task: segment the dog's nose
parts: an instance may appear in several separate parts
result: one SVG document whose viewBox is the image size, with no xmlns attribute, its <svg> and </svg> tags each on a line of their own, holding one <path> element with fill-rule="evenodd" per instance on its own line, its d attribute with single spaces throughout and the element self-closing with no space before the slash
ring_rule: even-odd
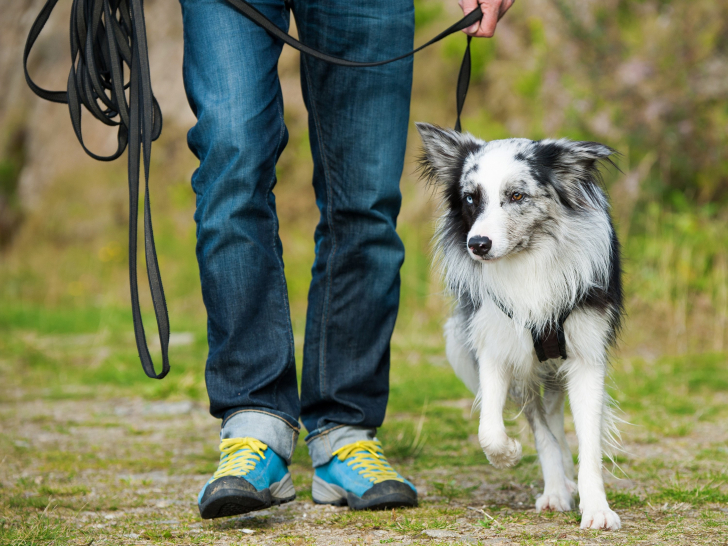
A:
<svg viewBox="0 0 728 546">
<path fill-rule="evenodd" d="M 478 236 L 474 236 L 469 239 L 468 244 L 469 247 L 473 253 L 479 256 L 484 256 L 488 253 L 492 246 L 492 241 L 488 237 Z"/>
</svg>

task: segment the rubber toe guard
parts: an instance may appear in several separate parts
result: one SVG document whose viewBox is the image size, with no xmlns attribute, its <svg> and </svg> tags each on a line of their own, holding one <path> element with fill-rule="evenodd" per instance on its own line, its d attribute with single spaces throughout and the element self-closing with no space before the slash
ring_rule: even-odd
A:
<svg viewBox="0 0 728 546">
<path fill-rule="evenodd" d="M 354 510 L 370 510 L 387 509 L 401 507 L 416 507 L 418 503 L 417 498 L 417 493 L 408 484 L 395 480 L 387 480 L 374 485 L 363 494 L 360 498 L 350 492 L 347 496 L 348 506 Z"/>
<path fill-rule="evenodd" d="M 244 478 L 236 476 L 225 476 L 207 484 L 205 491 L 198 504 L 200 514 L 203 519 L 209 519 L 244 514 L 249 512 L 269 508 L 272 504 L 270 489 L 258 490 Z"/>
</svg>

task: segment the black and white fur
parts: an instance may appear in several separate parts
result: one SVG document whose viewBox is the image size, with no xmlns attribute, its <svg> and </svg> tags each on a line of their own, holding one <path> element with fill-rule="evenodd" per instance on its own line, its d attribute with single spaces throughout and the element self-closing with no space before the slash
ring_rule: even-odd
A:
<svg viewBox="0 0 728 546">
<path fill-rule="evenodd" d="M 620 517 L 608 506 L 602 478 L 602 449 L 616 434 L 610 400 L 605 390 L 609 348 L 615 341 L 623 313 L 619 246 L 608 210 L 608 201 L 600 186 L 599 165 L 615 152 L 609 147 L 595 142 L 513 139 L 485 142 L 472 136 L 421 123 L 417 125 L 425 148 L 420 164 L 425 179 L 442 190 L 443 202 L 435 239 L 436 254 L 447 286 L 457 300 L 455 312 L 445 325 L 446 354 L 456 374 L 480 399 L 479 442 L 490 462 L 497 468 L 514 466 L 521 458 L 521 444 L 506 434 L 502 413 L 508 395 L 522 406 L 532 428 L 544 478 L 544 493 L 536 500 L 536 510 L 572 510 L 576 489 L 574 464 L 564 433 L 564 398 L 568 392 L 579 444 L 578 490 L 582 515 L 581 528 L 620 529 Z M 567 359 L 538 362 L 529 328 L 542 330 L 568 309 L 572 310 L 564 324 Z M 502 310 L 511 310 L 512 319 Z"/>
</svg>

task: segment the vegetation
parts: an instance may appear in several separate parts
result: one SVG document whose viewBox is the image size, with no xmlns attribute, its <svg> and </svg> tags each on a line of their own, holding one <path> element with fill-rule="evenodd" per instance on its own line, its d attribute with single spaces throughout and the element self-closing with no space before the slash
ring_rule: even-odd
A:
<svg viewBox="0 0 728 546">
<path fill-rule="evenodd" d="M 392 386 L 387 420 L 379 435 L 394 463 L 417 483 L 424 501 L 417 510 L 359 514 L 310 504 L 311 468 L 302 442 L 295 454 L 293 472 L 300 503 L 240 519 L 201 523 L 193 503 L 197 489 L 216 465 L 216 423 L 205 411 L 206 324 L 194 254 L 194 196 L 187 180 L 195 164 L 185 145 L 183 128 L 170 125 L 154 148 L 152 177 L 155 232 L 172 324 L 172 373 L 161 382 L 148 380 L 141 371 L 133 342 L 127 280 L 125 163 L 94 165 L 90 161 L 48 183 L 33 209 L 21 211 L 17 185 L 24 156 L 20 147 L 0 162 L 0 201 L 19 215 L 0 245 L 0 545 L 178 543 L 183 544 L 397 542 L 509 539 L 521 544 L 638 543 L 725 543 L 728 538 L 725 428 L 728 384 L 728 270 L 726 123 L 728 13 L 724 4 L 705 0 L 576 2 L 517 2 L 492 41 L 474 41 L 474 79 L 466 107 L 465 128 L 484 138 L 562 136 L 603 141 L 621 152 L 620 171 L 606 172 L 615 222 L 624 246 L 628 320 L 614 357 L 610 391 L 623 410 L 625 450 L 609 464 L 608 497 L 625 522 L 625 531 L 612 535 L 578 532 L 577 513 L 536 515 L 531 508 L 542 484 L 533 443 L 516 408 L 509 408 L 508 432 L 524 442 L 523 462 L 510 471 L 494 471 L 478 448 L 470 394 L 451 373 L 444 357 L 441 327 L 450 306 L 428 258 L 435 202 L 413 173 L 418 141 L 412 133 L 402 187 L 404 198 L 399 230 L 408 254 L 402 272 L 402 306 L 393 341 Z M 300 363 L 316 214 L 312 192 L 305 111 L 293 95 L 285 112 L 292 139 L 279 164 L 277 197 L 296 344 Z M 454 83 L 464 40 L 454 38 L 417 58 L 412 118 L 451 126 L 454 116 Z M 418 42 L 458 15 L 456 7 L 440 0 L 417 0 Z M 280 65 L 286 91 L 298 85 L 296 57 L 287 51 Z M 153 314 L 146 313 L 147 339 L 154 340 Z"/>
</svg>

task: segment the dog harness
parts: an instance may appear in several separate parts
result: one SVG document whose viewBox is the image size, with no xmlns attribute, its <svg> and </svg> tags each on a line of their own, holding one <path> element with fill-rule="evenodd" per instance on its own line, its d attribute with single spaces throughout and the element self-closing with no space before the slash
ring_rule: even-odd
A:
<svg viewBox="0 0 728 546">
<path fill-rule="evenodd" d="M 531 333 L 534 347 L 537 356 L 540 362 L 552 359 L 561 358 L 565 360 L 567 358 L 564 328 L 564 323 L 570 314 L 572 309 L 568 309 L 562 313 L 556 321 L 549 322 L 546 330 L 540 333 L 534 325 L 528 327 Z M 511 310 L 504 306 L 502 302 L 491 296 L 493 301 L 502 312 L 511 319 L 513 319 L 513 314 Z"/>
<path fill-rule="evenodd" d="M 111 161 L 121 156 L 128 146 L 129 226 L 129 270 L 132 312 L 136 344 L 143 369 L 150 378 L 162 379 L 169 371 L 168 351 L 170 332 L 169 319 L 153 235 L 149 189 L 149 171 L 152 142 L 160 136 L 162 128 L 162 113 L 151 88 L 143 0 L 72 0 L 70 38 L 72 63 L 66 91 L 51 91 L 40 87 L 30 77 L 27 64 L 30 52 L 59 0 L 47 0 L 29 31 L 24 50 L 23 59 L 26 82 L 34 93 L 44 100 L 68 105 L 73 128 L 81 145 L 88 155 L 100 161 Z M 371 67 L 383 65 L 406 58 L 454 33 L 467 28 L 480 20 L 483 12 L 478 8 L 418 48 L 394 58 L 376 62 L 359 62 L 342 59 L 320 52 L 300 42 L 276 26 L 259 11 L 245 0 L 226 0 L 232 7 L 278 39 L 305 54 L 333 64 L 349 67 Z M 147 345 L 138 296 L 137 263 L 137 240 L 140 170 L 143 165 L 145 191 L 144 202 L 144 234 L 146 266 L 153 306 L 157 322 L 162 356 L 162 371 L 157 374 Z M 83 140 L 81 118 L 84 106 L 92 116 L 106 125 L 118 127 L 117 150 L 109 156 L 98 156 L 88 149 Z M 457 119 L 454 130 L 461 131 L 460 117 L 467 93 L 471 73 L 470 38 L 469 35 L 456 87 Z M 125 82 L 125 71 L 129 76 Z"/>
</svg>

